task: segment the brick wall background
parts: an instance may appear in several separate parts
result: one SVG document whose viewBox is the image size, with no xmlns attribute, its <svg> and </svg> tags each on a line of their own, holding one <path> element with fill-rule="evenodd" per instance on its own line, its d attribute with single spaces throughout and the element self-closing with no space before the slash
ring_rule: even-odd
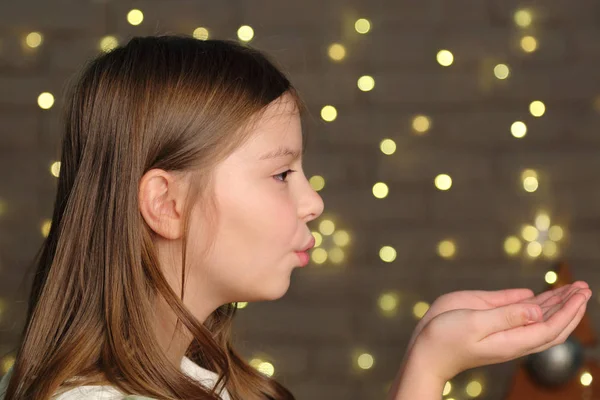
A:
<svg viewBox="0 0 600 400">
<path fill-rule="evenodd" d="M 301 399 L 381 399 L 398 368 L 416 320 L 411 308 L 418 301 L 432 302 L 441 294 L 456 290 L 528 287 L 538 292 L 546 288 L 544 277 L 556 259 L 528 256 L 524 250 L 512 257 L 503 250 L 503 243 L 544 210 L 566 233 L 558 245 L 560 258 L 569 259 L 575 279 L 584 279 L 599 294 L 600 138 L 595 129 L 600 121 L 599 37 L 600 5 L 597 1 L 429 0 L 304 0 L 295 2 L 222 0 L 115 0 L 55 1 L 30 0 L 0 3 L 0 222 L 0 350 L 7 353 L 16 343 L 26 296 L 21 284 L 24 270 L 42 241 L 41 224 L 50 217 L 56 179 L 48 170 L 56 159 L 61 132 L 58 120 L 62 90 L 68 78 L 96 53 L 101 37 L 114 34 L 123 44 L 130 36 L 174 32 L 191 34 L 199 25 L 208 28 L 211 38 L 235 38 L 238 27 L 247 23 L 256 33 L 250 44 L 271 54 L 284 68 L 304 96 L 314 117 L 303 122 L 310 141 L 305 159 L 306 176 L 321 175 L 327 183 L 321 193 L 327 209 L 319 221 L 329 219 L 352 236 L 343 264 L 326 262 L 295 271 L 289 293 L 278 302 L 251 304 L 240 311 L 236 326 L 243 354 L 272 361 L 279 379 Z M 512 362 L 466 371 L 453 379 L 453 399 L 465 399 L 464 386 L 474 378 L 483 384 L 481 399 L 503 399 L 516 365 Z M 399 310 L 391 317 L 382 315 L 376 303 L 381 293 L 392 290 L 400 294 Z M 524 169 L 535 169 L 539 176 L 539 189 L 531 194 L 522 189 L 521 174 Z M 417 113 L 429 116 L 432 128 L 420 136 L 411 129 L 411 121 Z M 369 371 L 356 368 L 354 355 L 357 351 L 372 353 L 376 363 Z M 437 243 L 446 239 L 454 241 L 457 253 L 450 260 L 437 255 Z M 530 10 L 534 20 L 528 28 L 517 27 L 512 16 L 521 8 Z M 348 55 L 340 62 L 331 61 L 326 52 L 331 43 L 344 44 Z M 523 35 L 534 35 L 540 47 L 533 53 L 524 52 L 518 45 Z M 47 90 L 55 95 L 56 105 L 47 111 L 37 105 L 37 96 Z M 446 48 L 454 53 L 454 63 L 445 69 L 436 62 L 436 52 Z M 513 138 L 509 128 L 516 119 L 526 122 L 529 131 L 523 139 Z M 24 37 L 34 30 L 43 34 L 43 44 L 34 49 L 23 46 Z M 371 75 L 376 81 L 374 90 L 362 93 L 355 84 L 361 75 Z M 453 178 L 451 190 L 441 191 L 434 186 L 434 178 L 444 172 Z M 132 7 L 144 11 L 144 21 L 138 26 L 129 25 L 125 16 Z M 321 120 L 320 109 L 326 105 L 335 105 L 339 115 L 333 123 Z M 381 261 L 378 250 L 385 245 L 394 246 L 398 257 L 391 263 Z M 547 113 L 536 119 L 527 110 L 532 100 L 544 101 Z M 388 157 L 379 150 L 379 142 L 388 137 L 397 143 L 397 151 Z M 384 200 L 373 197 L 372 186 L 380 181 L 389 185 L 390 193 Z M 510 76 L 505 81 L 494 78 L 493 67 L 500 62 L 510 66 Z M 362 36 L 353 29 L 357 18 L 369 18 L 373 29 Z M 590 302 L 588 313 L 597 332 L 600 328 L 598 300 Z"/>
</svg>

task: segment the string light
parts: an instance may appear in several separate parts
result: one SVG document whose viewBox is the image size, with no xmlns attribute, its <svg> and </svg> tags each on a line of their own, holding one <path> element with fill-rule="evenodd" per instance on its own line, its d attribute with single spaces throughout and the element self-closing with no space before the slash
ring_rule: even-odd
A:
<svg viewBox="0 0 600 400">
<path fill-rule="evenodd" d="M 346 54 L 346 51 L 344 46 L 338 43 L 334 43 L 328 47 L 328 56 L 334 61 L 340 61 L 344 59 Z"/>
<path fill-rule="evenodd" d="M 592 374 L 586 371 L 587 372 L 582 373 L 580 377 L 580 383 L 584 386 L 590 386 L 593 380 Z"/>
<path fill-rule="evenodd" d="M 520 121 L 515 121 L 511 126 L 511 131 L 512 135 L 516 138 L 522 138 L 526 135 L 527 131 L 527 127 L 524 122 Z"/>
<path fill-rule="evenodd" d="M 531 115 L 535 117 L 540 117 L 544 115 L 546 108 L 544 103 L 538 100 L 531 102 L 529 108 Z"/>
<path fill-rule="evenodd" d="M 384 183 L 382 182 L 378 182 L 376 183 L 375 183 L 372 189 L 372 193 L 376 198 L 381 199 L 387 197 L 389 190 L 388 186 Z"/>
<path fill-rule="evenodd" d="M 318 191 L 317 192 L 322 190 L 325 186 L 325 180 L 322 176 L 318 175 L 314 175 L 316 176 L 312 176 L 309 180 L 309 182 L 314 191 Z"/>
<path fill-rule="evenodd" d="M 426 314 L 430 307 L 428 303 L 421 301 L 415 304 L 413 308 L 413 314 L 417 319 L 421 319 Z"/>
<path fill-rule="evenodd" d="M 542 247 L 542 254 L 548 258 L 555 258 L 558 252 L 558 248 L 556 243 L 552 241 L 545 241 Z"/>
<path fill-rule="evenodd" d="M 384 246 L 380 249 L 379 254 L 379 256 L 382 261 L 390 263 L 394 261 L 395 260 L 397 255 L 396 251 L 393 247 L 389 246 Z"/>
<path fill-rule="evenodd" d="M 328 258 L 331 262 L 335 264 L 339 264 L 343 262 L 345 258 L 345 254 L 343 250 L 341 248 L 335 247 L 328 251 Z"/>
<path fill-rule="evenodd" d="M 413 118 L 412 125 L 413 130 L 417 133 L 424 133 L 429 130 L 431 126 L 431 122 L 430 118 L 424 115 L 418 115 Z"/>
<path fill-rule="evenodd" d="M 475 380 L 470 382 L 466 386 L 465 390 L 468 395 L 469 396 L 473 398 L 480 396 L 483 391 L 483 387 L 481 383 L 479 381 Z"/>
<path fill-rule="evenodd" d="M 391 139 L 385 139 L 380 142 L 380 150 L 381 150 L 383 154 L 389 155 L 393 154 L 396 150 L 396 143 Z"/>
<path fill-rule="evenodd" d="M 39 95 L 37 100 L 38 102 L 39 107 L 43 109 L 49 109 L 53 106 L 54 102 L 54 97 L 51 93 L 47 92 L 44 92 Z"/>
<path fill-rule="evenodd" d="M 397 311 L 399 299 L 398 293 L 394 292 L 387 292 L 382 294 L 381 294 L 378 300 L 378 305 L 380 309 L 385 315 L 389 315 Z"/>
<path fill-rule="evenodd" d="M 530 257 L 534 258 L 539 256 L 542 252 L 542 245 L 538 242 L 533 241 L 535 242 L 530 242 L 527 246 L 527 252 Z"/>
<path fill-rule="evenodd" d="M 237 309 L 243 309 L 247 307 L 248 303 L 249 302 L 236 302 L 235 305 Z"/>
<path fill-rule="evenodd" d="M 362 91 L 370 91 L 374 88 L 375 84 L 375 80 L 370 76 L 367 75 L 360 77 L 357 82 L 357 84 L 358 88 Z"/>
<path fill-rule="evenodd" d="M 61 162 L 59 161 L 57 161 L 51 164 L 50 170 L 51 174 L 56 177 L 59 177 L 60 171 Z"/>
<path fill-rule="evenodd" d="M 444 386 L 444 387 L 442 395 L 444 396 L 449 395 L 452 389 L 452 385 L 450 381 L 447 381 Z"/>
<path fill-rule="evenodd" d="M 530 26 L 532 22 L 533 17 L 530 11 L 525 9 L 521 9 L 521 10 L 516 11 L 514 15 L 514 20 L 517 26 L 524 28 Z"/>
<path fill-rule="evenodd" d="M 532 36 L 525 36 L 521 39 L 520 43 L 521 47 L 525 52 L 529 53 L 533 52 L 537 49 L 538 45 L 536 38 Z"/>
<path fill-rule="evenodd" d="M 268 362 L 264 361 L 264 362 L 259 363 L 257 370 L 264 375 L 268 376 L 270 377 L 274 375 L 275 371 L 274 365 Z"/>
<path fill-rule="evenodd" d="M 518 254 L 520 251 L 522 247 L 521 241 L 515 236 L 511 236 L 507 238 L 506 237 L 504 244 L 504 249 L 507 254 L 512 256 Z"/>
<path fill-rule="evenodd" d="M 456 249 L 455 243 L 450 240 L 442 240 L 438 245 L 438 253 L 440 257 L 448 259 L 452 258 L 455 255 Z"/>
<path fill-rule="evenodd" d="M 334 243 L 338 246 L 343 247 L 348 245 L 350 241 L 350 236 L 347 231 L 342 230 L 338 230 L 340 231 L 336 231 L 333 235 L 333 239 Z"/>
<path fill-rule="evenodd" d="M 51 228 L 51 220 L 47 219 L 46 219 L 42 222 L 41 227 L 41 232 L 43 236 L 43 237 L 47 237 Z"/>
<path fill-rule="evenodd" d="M 193 32 L 192 36 L 196 39 L 201 40 L 205 40 L 209 39 L 209 30 L 203 27 L 197 27 Z"/>
<path fill-rule="evenodd" d="M 116 37 L 110 35 L 102 38 L 99 43 L 99 49 L 103 52 L 108 52 L 114 49 L 118 46 L 119 43 Z"/>
<path fill-rule="evenodd" d="M 35 48 L 39 47 L 42 43 L 43 39 L 42 35 L 38 32 L 31 32 L 26 36 L 25 43 L 31 48 Z"/>
<path fill-rule="evenodd" d="M 314 248 L 311 254 L 311 258 L 314 263 L 318 264 L 322 264 L 327 260 L 328 256 L 328 254 L 326 250 L 322 248 Z"/>
<path fill-rule="evenodd" d="M 435 177 L 434 183 L 436 187 L 437 188 L 442 191 L 445 191 L 450 189 L 452 185 L 452 179 L 449 175 L 445 174 L 441 174 Z"/>
<path fill-rule="evenodd" d="M 527 226 L 524 226 L 521 232 L 523 239 L 529 242 L 532 242 L 538 239 L 539 235 L 539 231 L 535 227 L 530 225 L 525 225 Z"/>
<path fill-rule="evenodd" d="M 509 67 L 505 64 L 499 64 L 494 67 L 494 74 L 498 79 L 502 80 L 508 78 L 508 77 L 510 73 Z"/>
<path fill-rule="evenodd" d="M 523 171 L 521 177 L 525 191 L 530 192 L 535 192 L 538 188 L 539 185 L 537 172 L 534 170 L 528 169 Z"/>
<path fill-rule="evenodd" d="M 253 28 L 248 25 L 242 25 L 237 31 L 237 35 L 239 39 L 245 42 L 248 42 L 253 39 L 254 35 L 254 31 Z"/>
<path fill-rule="evenodd" d="M 312 230 L 312 235 L 315 239 L 315 247 L 319 247 L 322 243 L 323 238 L 321 234 L 319 232 L 313 231 Z"/>
<path fill-rule="evenodd" d="M 136 26 L 141 24 L 144 18 L 143 12 L 138 9 L 133 9 L 128 12 L 127 16 L 127 20 L 131 25 Z"/>
<path fill-rule="evenodd" d="M 548 271 L 545 275 L 544 280 L 545 278 L 545 282 L 549 284 L 553 284 L 557 282 L 558 277 L 557 273 L 553 271 Z"/>
<path fill-rule="evenodd" d="M 355 23 L 355 31 L 361 34 L 365 34 L 369 32 L 371 28 L 371 25 L 369 20 L 364 18 L 359 18 Z"/>
<path fill-rule="evenodd" d="M 359 368 L 364 369 L 370 369 L 373 367 L 374 363 L 374 358 L 371 354 L 367 353 L 362 353 L 364 354 L 360 354 L 357 358 L 357 364 Z"/>
<path fill-rule="evenodd" d="M 321 118 L 325 121 L 330 122 L 334 121 L 337 117 L 337 111 L 335 107 L 330 105 L 325 105 L 321 110 Z"/>
<path fill-rule="evenodd" d="M 544 231 L 548 230 L 550 226 L 550 217 L 545 213 L 541 213 L 536 216 L 535 223 L 536 226 L 538 230 Z"/>
<path fill-rule="evenodd" d="M 549 230 L 548 235 L 550 239 L 556 242 L 560 241 L 563 237 L 564 233 L 563 229 L 559 226 L 552 226 Z"/>
<path fill-rule="evenodd" d="M 441 65 L 445 67 L 449 66 L 453 63 L 454 59 L 454 57 L 452 53 L 448 50 L 443 49 L 438 52 L 436 58 L 438 63 Z"/>
<path fill-rule="evenodd" d="M 322 220 L 319 225 L 319 232 L 325 236 L 329 236 L 333 234 L 335 230 L 335 224 L 330 220 Z"/>
</svg>

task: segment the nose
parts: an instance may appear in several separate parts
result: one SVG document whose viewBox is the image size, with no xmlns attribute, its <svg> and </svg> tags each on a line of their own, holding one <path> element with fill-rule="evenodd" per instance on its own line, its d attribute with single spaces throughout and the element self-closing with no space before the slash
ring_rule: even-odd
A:
<svg viewBox="0 0 600 400">
<path fill-rule="evenodd" d="M 321 196 L 311 187 L 309 182 L 307 180 L 305 183 L 305 190 L 303 190 L 301 198 L 298 207 L 299 217 L 306 223 L 315 219 L 319 217 L 323 213 L 324 209 L 324 202 Z"/>
</svg>

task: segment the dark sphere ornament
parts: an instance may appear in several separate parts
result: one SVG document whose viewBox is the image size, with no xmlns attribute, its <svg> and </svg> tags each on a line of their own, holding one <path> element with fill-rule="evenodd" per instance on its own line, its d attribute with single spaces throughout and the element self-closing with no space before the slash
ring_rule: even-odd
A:
<svg viewBox="0 0 600 400">
<path fill-rule="evenodd" d="M 556 387 L 564 384 L 574 378 L 584 361 L 584 353 L 583 348 L 577 339 L 573 337 L 569 337 L 564 343 L 559 344 L 541 352 L 532 354 L 527 357 L 525 361 L 525 369 L 533 380 L 540 385 L 547 387 Z"/>
</svg>

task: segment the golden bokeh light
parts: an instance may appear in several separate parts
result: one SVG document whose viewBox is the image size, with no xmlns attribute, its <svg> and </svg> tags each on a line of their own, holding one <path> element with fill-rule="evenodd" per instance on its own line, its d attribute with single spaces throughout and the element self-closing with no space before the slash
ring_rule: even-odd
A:
<svg viewBox="0 0 600 400">
<path fill-rule="evenodd" d="M 533 18 L 532 14 L 529 10 L 525 9 L 520 9 L 515 12 L 514 17 L 514 21 L 517 26 L 524 28 L 530 26 L 532 22 Z"/>
<path fill-rule="evenodd" d="M 242 25 L 239 29 L 238 27 L 237 34 L 238 38 L 242 41 L 247 42 L 251 41 L 254 37 L 254 31 L 252 27 L 248 25 Z"/>
<path fill-rule="evenodd" d="M 549 215 L 545 213 L 541 213 L 536 216 L 535 223 L 535 225 L 539 230 L 544 231 L 548 230 L 550 226 L 551 221 Z"/>
<path fill-rule="evenodd" d="M 450 189 L 452 185 L 452 179 L 449 175 L 445 174 L 440 174 L 435 178 L 434 183 L 436 187 L 436 188 L 442 191 L 445 191 Z"/>
<path fill-rule="evenodd" d="M 542 252 L 544 256 L 551 259 L 556 257 L 558 253 L 558 247 L 556 243 L 557 242 L 549 241 L 545 241 L 543 244 L 542 248 Z"/>
<path fill-rule="evenodd" d="M 522 245 L 520 239 L 515 236 L 511 236 L 507 238 L 506 238 L 504 242 L 504 248 L 505 252 L 509 255 L 515 255 L 519 253 L 522 247 Z"/>
<path fill-rule="evenodd" d="M 315 239 L 315 247 L 319 247 L 322 243 L 323 238 L 321 234 L 319 232 L 313 231 L 312 230 L 312 235 Z"/>
<path fill-rule="evenodd" d="M 127 17 L 127 22 L 134 26 L 140 25 L 143 22 L 144 16 L 142 11 L 138 9 L 133 9 L 128 12 Z"/>
<path fill-rule="evenodd" d="M 344 59 L 346 55 L 346 50 L 344 46 L 338 43 L 334 43 L 328 47 L 328 55 L 332 60 L 336 61 L 340 61 Z"/>
<path fill-rule="evenodd" d="M 482 385 L 479 381 L 475 380 L 473 380 L 466 385 L 465 391 L 469 397 L 473 398 L 478 397 L 482 394 L 483 390 L 483 386 Z"/>
<path fill-rule="evenodd" d="M 319 232 L 325 236 L 328 236 L 333 234 L 335 230 L 335 225 L 333 221 L 329 220 L 325 220 L 321 221 L 319 225 Z"/>
<path fill-rule="evenodd" d="M 373 185 L 372 192 L 375 197 L 379 199 L 386 198 L 389 193 L 389 189 L 387 185 L 382 182 L 378 182 Z"/>
<path fill-rule="evenodd" d="M 524 240 L 529 241 L 527 242 L 532 242 L 538 239 L 539 235 L 539 231 L 534 226 L 530 225 L 527 225 L 522 228 L 521 234 Z"/>
<path fill-rule="evenodd" d="M 534 192 L 538 189 L 539 185 L 538 179 L 534 177 L 528 177 L 523 180 L 523 185 L 524 189 L 528 192 Z"/>
<path fill-rule="evenodd" d="M 421 301 L 416 303 L 413 307 L 413 314 L 417 319 L 421 319 L 426 314 L 429 309 L 430 305 L 425 302 Z"/>
<path fill-rule="evenodd" d="M 522 138 L 526 135 L 527 131 L 527 127 L 525 123 L 521 121 L 515 121 L 511 126 L 511 131 L 512 135 L 516 138 Z"/>
<path fill-rule="evenodd" d="M 381 294 L 378 300 L 378 305 L 381 311 L 388 314 L 397 311 L 399 301 L 399 297 L 398 293 L 394 292 L 387 292 L 382 294 Z"/>
<path fill-rule="evenodd" d="M 236 302 L 235 304 L 237 309 L 243 309 L 247 307 L 248 306 L 248 302 Z"/>
<path fill-rule="evenodd" d="M 383 154 L 390 155 L 394 154 L 396 150 L 396 144 L 393 139 L 386 138 L 380 142 L 380 149 Z"/>
<path fill-rule="evenodd" d="M 456 252 L 456 246 L 454 242 L 450 240 L 444 240 L 439 243 L 438 242 L 437 251 L 439 256 L 448 259 L 453 258 Z"/>
<path fill-rule="evenodd" d="M 337 111 L 335 107 L 330 105 L 325 105 L 321 110 L 321 118 L 325 121 L 330 122 L 334 121 L 337 117 Z"/>
<path fill-rule="evenodd" d="M 309 182 L 314 191 L 318 191 L 317 192 L 322 190 L 325 186 L 325 180 L 322 176 L 318 175 L 314 175 L 316 176 L 312 176 L 309 180 Z"/>
<path fill-rule="evenodd" d="M 52 164 L 50 167 L 50 173 L 55 177 L 59 177 L 60 173 L 61 162 L 59 161 L 57 161 L 53 163 Z"/>
<path fill-rule="evenodd" d="M 543 116 L 546 110 L 545 104 L 541 101 L 538 100 L 531 102 L 529 108 L 531 115 L 535 117 L 539 117 Z"/>
<path fill-rule="evenodd" d="M 438 63 L 443 66 L 445 67 L 449 66 L 453 63 L 454 59 L 454 58 L 453 54 L 448 50 L 444 49 L 438 52 L 436 58 Z"/>
<path fill-rule="evenodd" d="M 274 365 L 268 362 L 264 361 L 260 363 L 259 362 L 257 369 L 262 374 L 270 377 L 274 375 L 275 371 Z"/>
<path fill-rule="evenodd" d="M 99 43 L 99 49 L 103 52 L 107 52 L 111 51 L 117 47 L 118 47 L 119 43 L 117 38 L 116 37 L 111 35 L 107 35 L 102 38 Z"/>
<path fill-rule="evenodd" d="M 553 271 L 548 271 L 545 275 L 544 280 L 545 278 L 545 282 L 549 284 L 553 284 L 557 282 L 558 277 L 557 273 Z"/>
<path fill-rule="evenodd" d="M 382 261 L 390 263 L 394 261 L 395 260 L 397 255 L 396 251 L 393 247 L 389 246 L 382 246 L 379 252 L 379 256 Z"/>
<path fill-rule="evenodd" d="M 335 247 L 328 251 L 328 258 L 331 262 L 335 264 L 339 264 L 343 262 L 345 258 L 345 254 L 343 250 L 339 247 Z"/>
<path fill-rule="evenodd" d="M 537 40 L 535 37 L 531 36 L 524 36 L 520 41 L 520 45 L 523 50 L 528 53 L 533 53 L 531 52 L 537 51 L 536 50 L 538 46 Z"/>
<path fill-rule="evenodd" d="M 371 28 L 371 24 L 369 20 L 364 18 L 359 18 L 355 23 L 355 31 L 361 34 L 365 34 L 369 32 Z"/>
<path fill-rule="evenodd" d="M 374 363 L 374 358 L 371 354 L 367 353 L 362 353 L 364 354 L 360 354 L 357 358 L 357 364 L 359 368 L 364 369 L 369 369 L 373 367 Z"/>
<path fill-rule="evenodd" d="M 427 132 L 430 128 L 431 126 L 431 122 L 430 118 L 424 115 L 418 115 L 413 118 L 412 125 L 413 130 L 417 133 L 423 133 Z"/>
<path fill-rule="evenodd" d="M 333 241 L 337 246 L 344 247 L 348 245 L 350 241 L 350 236 L 348 232 L 343 230 L 337 230 L 333 235 Z"/>
<path fill-rule="evenodd" d="M 207 28 L 201 27 L 199 27 L 193 30 L 192 36 L 196 39 L 201 40 L 208 40 L 209 38 L 209 32 Z"/>
<path fill-rule="evenodd" d="M 26 36 L 25 41 L 26 45 L 31 48 L 36 48 L 40 46 L 42 44 L 43 40 L 43 36 L 38 32 L 31 32 Z"/>
<path fill-rule="evenodd" d="M 509 77 L 510 73 L 509 67 L 505 64 L 499 64 L 494 67 L 494 73 L 495 77 L 501 80 L 503 80 Z"/>
<path fill-rule="evenodd" d="M 527 253 L 530 257 L 534 258 L 539 256 L 542 252 L 542 246 L 539 242 L 536 241 L 528 243 L 527 248 Z"/>
<path fill-rule="evenodd" d="M 51 93 L 47 92 L 44 92 L 39 95 L 37 100 L 38 102 L 38 106 L 43 109 L 50 109 L 54 104 L 54 97 Z"/>
<path fill-rule="evenodd" d="M 51 228 L 51 223 L 53 222 L 49 219 L 46 219 L 42 222 L 41 227 L 41 233 L 44 238 L 48 236 Z"/>
<path fill-rule="evenodd" d="M 360 90 L 366 92 L 366 91 L 370 91 L 374 88 L 375 84 L 375 81 L 373 77 L 368 75 L 366 75 L 360 77 L 357 82 L 357 85 Z"/>
<path fill-rule="evenodd" d="M 585 371 L 587 372 L 583 372 L 580 377 L 580 383 L 584 386 L 590 386 L 593 380 L 593 376 L 589 372 Z"/>
<path fill-rule="evenodd" d="M 556 242 L 561 240 L 564 236 L 564 232 L 562 227 L 555 225 L 557 226 L 552 226 L 549 230 L 548 235 L 550 239 L 551 240 Z"/>
<path fill-rule="evenodd" d="M 328 255 L 327 251 L 325 249 L 321 248 L 314 248 L 311 253 L 311 258 L 314 263 L 318 264 L 322 264 L 327 261 Z"/>
</svg>

